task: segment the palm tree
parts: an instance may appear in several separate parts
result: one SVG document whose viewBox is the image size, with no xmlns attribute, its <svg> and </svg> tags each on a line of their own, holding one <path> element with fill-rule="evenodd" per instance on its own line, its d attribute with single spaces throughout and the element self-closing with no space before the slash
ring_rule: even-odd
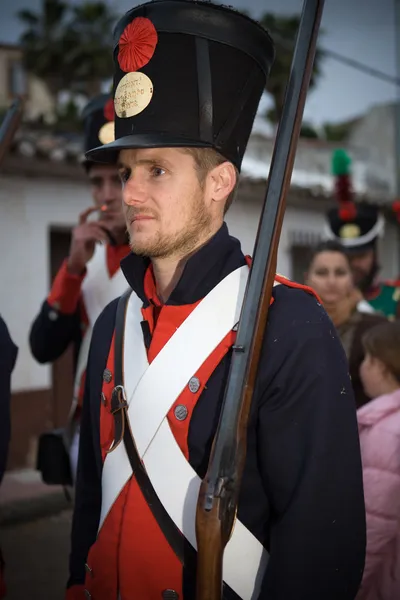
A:
<svg viewBox="0 0 400 600">
<path fill-rule="evenodd" d="M 25 24 L 26 28 L 20 39 L 24 54 L 24 61 L 27 71 L 33 73 L 45 81 L 55 98 L 61 90 L 81 91 L 90 97 L 100 91 L 102 81 L 112 76 L 112 34 L 115 18 L 105 2 L 86 2 L 79 6 L 73 6 L 62 0 L 43 0 L 42 12 L 38 15 L 29 10 L 23 10 L 18 13 L 19 19 Z"/>
<path fill-rule="evenodd" d="M 288 81 L 296 37 L 300 22 L 300 17 L 296 15 L 287 17 L 266 13 L 260 19 L 261 25 L 269 32 L 275 43 L 276 49 L 276 55 L 266 87 L 266 91 L 272 96 L 274 105 L 272 110 L 268 114 L 268 118 L 273 122 L 278 122 L 282 114 L 286 87 Z M 321 73 L 321 63 L 322 55 L 321 51 L 317 48 L 312 76 L 310 83 L 310 89 L 314 88 Z"/>
<path fill-rule="evenodd" d="M 81 5 L 72 7 L 72 17 L 68 27 L 67 36 L 73 42 L 74 48 L 69 57 L 70 68 L 74 74 L 74 83 L 76 89 L 90 97 L 101 92 L 101 82 L 110 79 L 113 73 L 112 47 L 113 39 L 113 30 L 116 18 L 104 2 L 86 2 Z"/>
<path fill-rule="evenodd" d="M 37 14 L 29 10 L 22 10 L 17 13 L 18 18 L 27 27 L 21 36 L 20 41 L 24 54 L 24 64 L 27 71 L 32 73 L 44 80 L 55 97 L 63 89 L 68 87 L 70 83 L 70 73 L 65 68 L 65 58 L 69 48 L 64 45 L 64 27 L 65 19 L 68 9 L 67 3 L 60 0 L 44 0 L 42 14 Z"/>
</svg>

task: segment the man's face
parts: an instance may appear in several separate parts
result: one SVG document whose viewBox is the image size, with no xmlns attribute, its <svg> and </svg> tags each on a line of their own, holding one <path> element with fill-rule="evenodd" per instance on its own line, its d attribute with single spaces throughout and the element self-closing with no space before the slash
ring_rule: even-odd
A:
<svg viewBox="0 0 400 600">
<path fill-rule="evenodd" d="M 122 204 L 122 186 L 116 165 L 98 165 L 96 164 L 91 166 L 88 175 L 91 188 L 92 197 L 96 206 L 103 209 L 99 213 L 99 219 L 110 232 L 115 234 L 122 230 L 126 227 Z"/>
<path fill-rule="evenodd" d="M 353 274 L 355 285 L 361 289 L 364 289 L 367 281 L 371 283 L 371 274 L 375 268 L 375 256 L 374 249 L 370 248 L 359 253 L 349 253 L 349 259 Z"/>
<path fill-rule="evenodd" d="M 132 251 L 137 254 L 148 256 L 152 258 L 182 257 L 187 255 L 210 237 L 210 233 L 216 230 L 222 224 L 223 206 L 213 201 L 215 188 L 211 189 L 213 182 L 208 175 L 204 185 L 200 185 L 193 157 L 180 149 L 167 148 L 122 150 L 119 154 L 119 171 L 123 185 L 123 193 L 124 209 Z"/>
</svg>

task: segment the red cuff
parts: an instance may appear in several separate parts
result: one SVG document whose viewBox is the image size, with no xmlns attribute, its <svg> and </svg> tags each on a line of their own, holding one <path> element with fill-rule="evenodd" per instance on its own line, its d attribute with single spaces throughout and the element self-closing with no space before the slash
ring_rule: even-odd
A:
<svg viewBox="0 0 400 600">
<path fill-rule="evenodd" d="M 83 585 L 74 585 L 72 586 L 66 590 L 66 592 L 64 600 L 86 600 L 85 591 L 85 586 Z"/>
<path fill-rule="evenodd" d="M 65 260 L 62 265 L 54 280 L 51 291 L 46 301 L 54 308 L 60 312 L 66 314 L 72 314 L 76 311 L 81 292 L 81 286 L 86 274 L 86 270 L 81 276 L 69 273 L 67 267 L 67 260 Z"/>
</svg>

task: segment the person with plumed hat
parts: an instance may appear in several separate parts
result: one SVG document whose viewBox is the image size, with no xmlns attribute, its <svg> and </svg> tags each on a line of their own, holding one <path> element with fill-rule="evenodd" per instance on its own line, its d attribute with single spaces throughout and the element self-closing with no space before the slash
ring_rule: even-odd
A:
<svg viewBox="0 0 400 600">
<path fill-rule="evenodd" d="M 274 46 L 269 34 L 256 22 L 233 9 L 209 2 L 158 0 L 133 8 L 116 24 L 114 46 L 115 141 L 86 153 L 89 159 L 104 164 L 117 161 L 123 185 L 123 203 L 132 252 L 120 263 L 130 290 L 100 314 L 93 331 L 84 396 L 67 599 L 124 600 L 193 600 L 196 596 L 196 549 L 195 514 L 200 483 L 205 474 L 221 408 L 250 262 L 241 251 L 240 242 L 229 234 L 224 216 L 234 198 L 242 161 L 258 106 L 273 62 Z M 354 600 L 362 575 L 365 550 L 365 520 L 361 466 L 354 399 L 343 349 L 328 317 L 313 291 L 277 275 L 247 431 L 247 455 L 234 530 L 225 551 L 223 597 L 227 600 Z"/>
<path fill-rule="evenodd" d="M 67 427 L 62 433 L 62 447 L 57 459 L 52 445 L 47 444 L 53 440 L 52 436 L 44 434 L 39 445 L 38 466 L 46 483 L 62 483 L 69 484 L 75 480 L 80 417 L 87 360 L 92 328 L 97 317 L 107 304 L 126 289 L 126 281 L 120 269 L 120 262 L 130 251 L 122 208 L 120 177 L 115 163 L 99 164 L 85 158 L 81 164 L 86 173 L 93 203 L 79 215 L 78 224 L 72 229 L 70 249 L 54 280 L 50 291 L 32 324 L 29 337 L 30 348 L 35 359 L 41 364 L 53 362 L 63 355 L 69 346 L 73 344 L 75 373 L 74 392 Z M 83 111 L 82 118 L 84 130 L 84 152 L 114 139 L 114 106 L 110 94 L 102 94 L 90 100 Z M 68 449 L 70 460 L 64 456 L 64 444 Z M 62 467 L 67 461 L 67 468 Z"/>
<path fill-rule="evenodd" d="M 400 281 L 384 281 L 379 278 L 378 240 L 384 235 L 385 225 L 384 216 L 378 206 L 364 202 L 360 203 L 354 202 L 353 192 L 351 182 L 351 159 L 345 150 L 339 149 L 334 152 L 332 159 L 333 172 L 335 179 L 335 197 L 338 203 L 336 207 L 329 210 L 325 230 L 325 236 L 340 243 L 348 255 L 352 268 L 355 283 L 372 310 L 382 314 L 391 320 L 400 318 Z"/>
</svg>

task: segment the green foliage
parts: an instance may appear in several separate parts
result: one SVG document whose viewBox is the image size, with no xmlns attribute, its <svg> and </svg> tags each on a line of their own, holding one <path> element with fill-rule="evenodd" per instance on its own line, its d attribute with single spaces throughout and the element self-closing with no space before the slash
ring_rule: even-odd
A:
<svg viewBox="0 0 400 600">
<path fill-rule="evenodd" d="M 300 17 L 296 15 L 287 17 L 270 13 L 265 13 L 260 20 L 261 25 L 269 32 L 276 46 L 276 55 L 266 87 L 266 91 L 272 96 L 274 103 L 274 108 L 275 112 L 270 115 L 273 120 L 272 122 L 276 122 L 280 119 L 283 107 L 286 88 L 289 77 L 295 42 L 300 21 Z M 321 51 L 317 48 L 313 71 L 310 83 L 310 89 L 315 87 L 321 74 L 321 65 L 322 55 Z"/>
<path fill-rule="evenodd" d="M 313 139 L 318 139 L 319 135 L 316 129 L 309 123 L 303 121 L 301 128 L 300 135 L 300 137 L 304 138 Z"/>
<path fill-rule="evenodd" d="M 88 2 L 75 6 L 63 0 L 43 0 L 41 13 L 37 14 L 29 10 L 18 11 L 17 16 L 26 27 L 20 39 L 24 54 L 24 62 L 27 70 L 44 80 L 55 97 L 62 90 L 78 91 L 90 96 L 100 91 L 102 81 L 112 76 L 112 34 L 115 17 L 105 2 Z"/>
<path fill-rule="evenodd" d="M 334 176 L 350 175 L 351 160 L 350 157 L 345 150 L 341 149 L 337 149 L 337 150 L 333 152 L 332 159 L 332 172 Z"/>
<path fill-rule="evenodd" d="M 323 127 L 324 134 L 326 141 L 341 142 L 346 140 L 350 132 L 351 127 L 351 123 L 347 122 L 343 123 L 337 123 L 339 124 L 331 123 L 324 123 Z"/>
</svg>

